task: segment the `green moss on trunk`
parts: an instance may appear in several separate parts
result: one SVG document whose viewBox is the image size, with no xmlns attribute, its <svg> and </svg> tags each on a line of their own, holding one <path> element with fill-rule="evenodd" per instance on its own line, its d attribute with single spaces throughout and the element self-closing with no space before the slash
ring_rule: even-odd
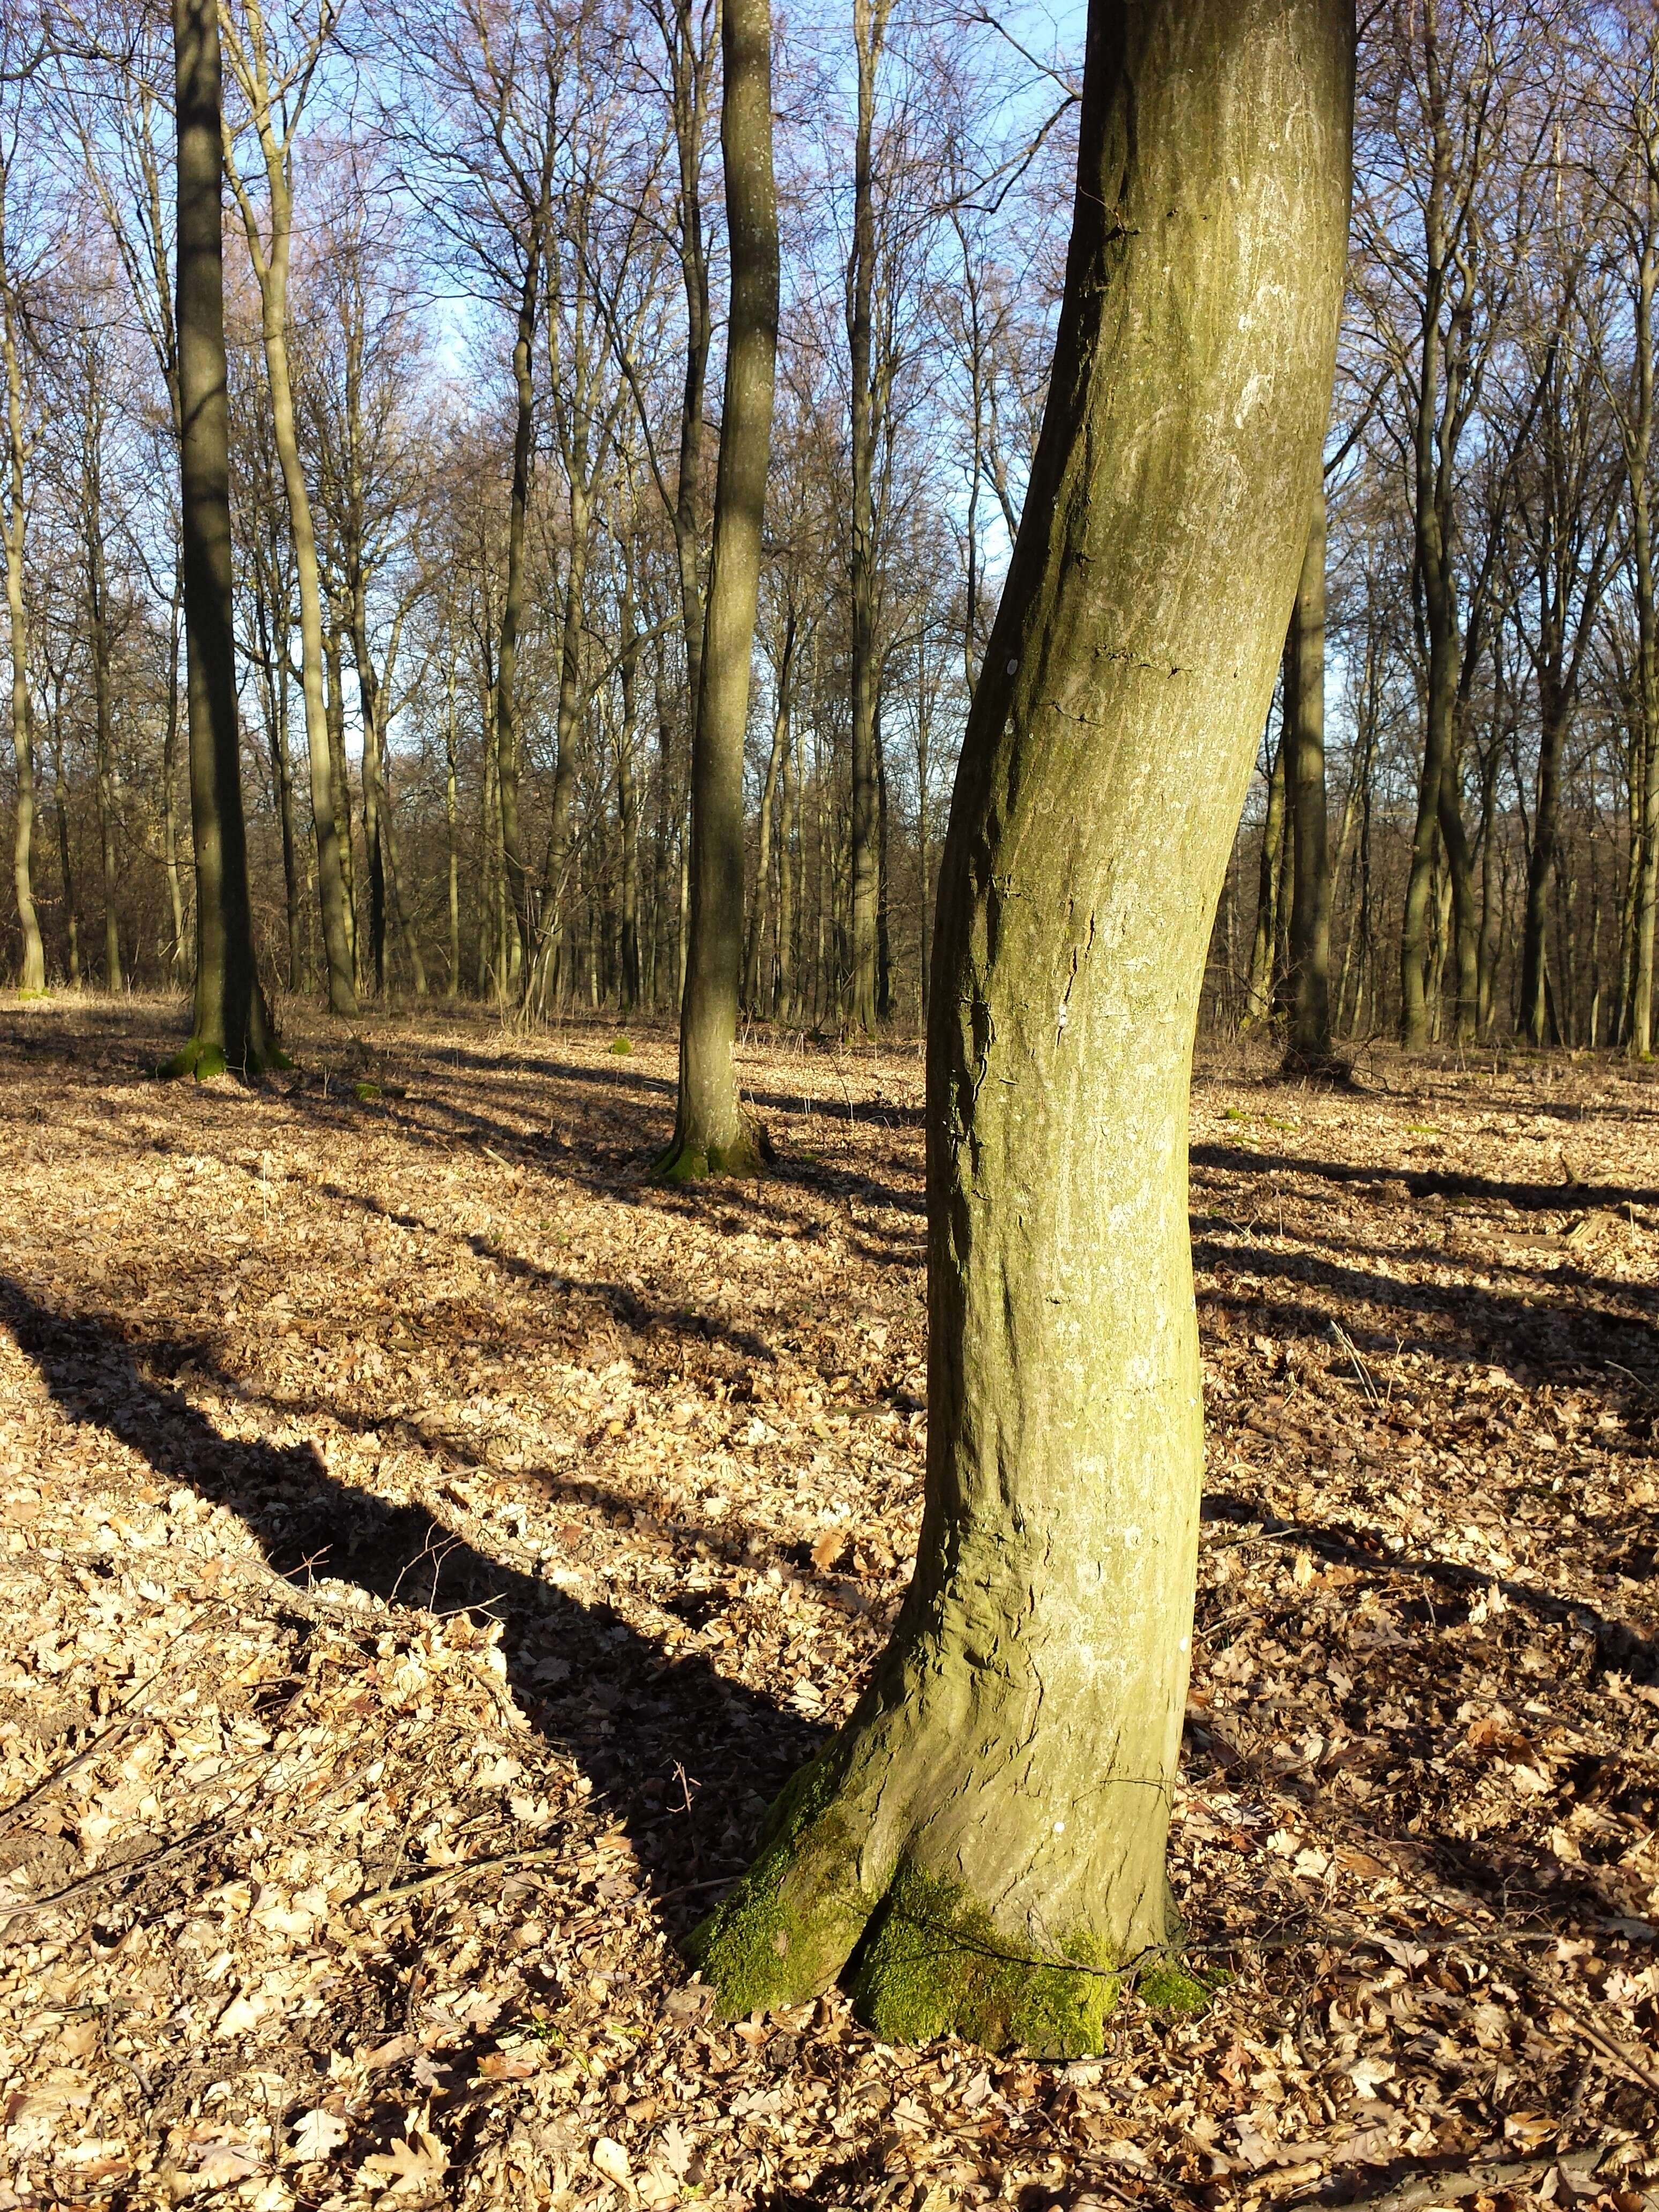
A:
<svg viewBox="0 0 1659 2212">
<path fill-rule="evenodd" d="M 1063 1939 L 1054 1954 L 1044 1958 L 1024 1953 L 997 1929 L 989 1914 L 957 1887 L 907 1866 L 898 1873 L 872 1923 L 852 1970 L 852 1992 L 858 2013 L 885 2042 L 920 2043 L 953 2031 L 995 2052 L 1018 2046 L 1038 2057 L 1072 2059 L 1097 2053 L 1103 2046 L 1106 2023 L 1118 2000 L 1122 1980 L 1099 1941 L 1082 1929 Z"/>
<path fill-rule="evenodd" d="M 840 1764 L 835 1745 L 796 1775 L 770 1811 L 755 1861 L 735 1889 L 692 1933 L 687 1953 L 715 1990 L 722 2016 L 732 2018 L 802 2001 L 830 1987 L 861 1932 L 873 1902 L 860 1891 L 856 1880 L 857 1835 L 835 1802 Z"/>
</svg>

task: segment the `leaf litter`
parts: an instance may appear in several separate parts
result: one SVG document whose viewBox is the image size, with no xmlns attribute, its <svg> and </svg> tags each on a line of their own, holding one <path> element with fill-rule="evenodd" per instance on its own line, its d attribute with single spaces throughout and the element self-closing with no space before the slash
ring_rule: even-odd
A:
<svg viewBox="0 0 1659 2212">
<path fill-rule="evenodd" d="M 1212 2002 L 1173 2022 L 1126 1997 L 1101 2060 L 1068 2066 L 874 2042 L 835 1993 L 793 2014 L 721 2025 L 676 1945 L 743 1864 L 769 1796 L 849 1708 L 902 1595 L 914 1549 L 925 1450 L 921 1069 L 915 1053 L 747 1048 L 741 1071 L 781 1154 L 765 1181 L 689 1194 L 653 1188 L 644 1172 L 672 1114 L 672 1037 L 576 1027 L 527 1039 L 477 1018 L 379 1022 L 352 1040 L 295 1013 L 296 1073 L 257 1092 L 150 1083 L 169 1009 L 66 1000 L 0 1015 L 0 2206 L 398 2206 L 1043 2207 L 1649 2203 L 1659 2201 L 1659 1186 L 1649 1073 L 1589 1060 L 1438 1069 L 1377 1055 L 1358 1097 L 1277 1085 L 1242 1059 L 1202 1066 L 1194 1095 L 1193 1217 L 1211 1437 L 1194 1674 L 1170 1871 Z"/>
</svg>

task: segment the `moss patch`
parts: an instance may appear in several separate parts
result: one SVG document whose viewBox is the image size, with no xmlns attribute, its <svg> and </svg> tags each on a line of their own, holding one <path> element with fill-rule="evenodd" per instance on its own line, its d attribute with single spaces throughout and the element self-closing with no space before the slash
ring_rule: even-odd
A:
<svg viewBox="0 0 1659 2212">
<path fill-rule="evenodd" d="M 1134 1984 L 1137 1995 L 1150 2009 L 1176 2017 L 1188 2017 L 1204 2012 L 1211 2002 L 1214 1984 L 1187 1971 L 1172 1960 L 1164 1959 L 1137 1972 Z"/>
<path fill-rule="evenodd" d="M 904 1866 L 894 1880 L 856 1963 L 851 1987 L 856 2011 L 884 2042 L 921 2043 L 952 2031 L 995 2052 L 1019 2045 L 1038 2057 L 1072 2059 L 1093 2055 L 1103 2047 L 1106 2020 L 1115 2008 L 1121 1984 L 1103 1945 L 1084 1931 L 1066 1940 L 1057 1958 L 1022 1955 L 977 1903 L 955 1885 Z"/>
<path fill-rule="evenodd" d="M 872 1904 L 856 1884 L 857 1838 L 835 1802 L 841 1765 L 833 1746 L 795 1775 L 769 1813 L 755 1861 L 732 1893 L 692 1932 L 686 1951 L 715 1992 L 720 2014 L 729 2019 L 797 2002 L 822 1991 L 833 1982 L 862 1932 Z"/>
<path fill-rule="evenodd" d="M 752 1178 L 761 1172 L 762 1150 L 752 1132 L 746 1128 L 738 1141 L 729 1147 L 703 1146 L 678 1139 L 653 1164 L 651 1179 L 662 1183 L 682 1185 L 703 1180 L 724 1177 Z"/>
<path fill-rule="evenodd" d="M 226 1073 L 228 1065 L 223 1048 L 216 1042 L 192 1037 L 179 1052 L 158 1066 L 155 1073 L 160 1079 L 177 1079 L 190 1076 L 199 1081 L 210 1080 Z"/>
</svg>

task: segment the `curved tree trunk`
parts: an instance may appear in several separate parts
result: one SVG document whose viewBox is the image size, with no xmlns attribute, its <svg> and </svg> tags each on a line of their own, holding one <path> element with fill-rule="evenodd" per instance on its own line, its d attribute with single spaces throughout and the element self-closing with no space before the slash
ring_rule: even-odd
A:
<svg viewBox="0 0 1659 2212">
<path fill-rule="evenodd" d="M 744 878 L 743 774 L 772 416 L 779 301 L 779 249 L 772 145 L 769 0 L 726 0 L 722 20 L 723 88 L 721 129 L 732 271 L 726 368 L 702 668 L 693 749 L 689 902 L 675 1139 L 655 1171 L 670 1181 L 751 1171 L 758 1164 L 757 1133 L 740 1107 L 734 1061 L 742 963 Z"/>
<path fill-rule="evenodd" d="M 177 136 L 177 319 L 181 403 L 181 532 L 190 769 L 197 883 L 197 965 L 192 1035 L 168 1072 L 206 1076 L 230 1067 L 249 1074 L 278 1060 L 256 968 L 252 939 L 234 663 L 228 380 L 223 320 L 220 50 L 216 0 L 173 0 Z"/>
<path fill-rule="evenodd" d="M 1187 1207 L 1187 1108 L 1192 1044 L 1212 921 L 1300 568 L 1329 398 L 1346 265 L 1353 31 L 1352 0 L 1091 0 L 1073 239 L 1049 397 L 1021 528 L 964 738 L 941 876 L 928 1048 L 930 1415 L 927 1505 L 915 1581 L 889 1647 L 853 1719 L 779 1801 L 757 1864 L 697 1938 L 701 1962 L 728 2014 L 801 2000 L 850 1965 L 855 2002 L 884 2041 L 917 2041 L 949 2030 L 1049 2055 L 1095 2050 L 1122 1972 L 1145 1972 L 1172 1940 L 1164 1844 L 1185 1703 L 1203 1437 Z M 1164 1968 L 1165 1995 L 1192 1986 Z"/>
</svg>

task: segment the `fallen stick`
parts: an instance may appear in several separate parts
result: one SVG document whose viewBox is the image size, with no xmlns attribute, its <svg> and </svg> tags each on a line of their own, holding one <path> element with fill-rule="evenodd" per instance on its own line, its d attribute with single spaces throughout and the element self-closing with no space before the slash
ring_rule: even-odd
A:
<svg viewBox="0 0 1659 2212">
<path fill-rule="evenodd" d="M 1377 2194 L 1334 2200 L 1325 2197 L 1297 2200 L 1299 2206 L 1337 2203 L 1365 2208 L 1365 2212 L 1419 2212 L 1419 2208 L 1455 2203 L 1482 2193 L 1522 2187 L 1542 2181 L 1557 2169 L 1568 2177 L 1589 2179 L 1607 2153 L 1606 2145 L 1588 2149 L 1522 2160 L 1479 2160 L 1460 2168 L 1440 2170 L 1396 2184 Z"/>
</svg>

